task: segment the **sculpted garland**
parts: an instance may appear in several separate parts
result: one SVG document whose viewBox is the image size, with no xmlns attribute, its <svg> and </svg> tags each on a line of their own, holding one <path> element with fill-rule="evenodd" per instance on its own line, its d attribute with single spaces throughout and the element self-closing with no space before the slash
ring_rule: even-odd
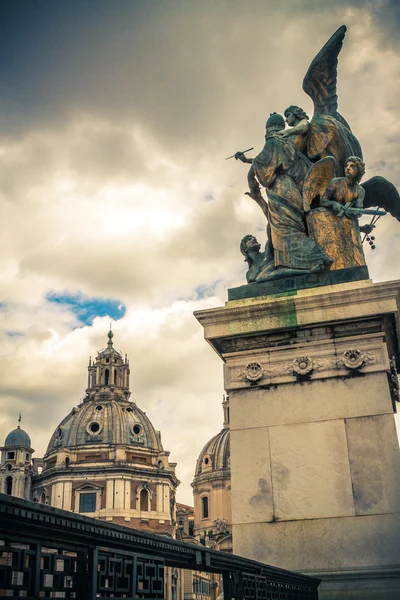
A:
<svg viewBox="0 0 400 600">
<path fill-rule="evenodd" d="M 266 122 L 265 144 L 261 152 L 253 159 L 246 157 L 244 152 L 237 152 L 233 157 L 251 165 L 248 175 L 249 195 L 259 205 L 267 220 L 267 241 L 263 252 L 255 236 L 247 235 L 241 240 L 240 249 L 249 267 L 246 275 L 248 283 L 260 282 L 292 276 L 356 267 L 365 265 L 361 234 L 368 238 L 377 219 L 389 212 L 400 221 L 400 197 L 395 186 L 383 177 L 376 176 L 360 184 L 365 171 L 361 146 L 347 122 L 338 112 L 337 85 L 337 70 L 338 58 L 347 28 L 343 25 L 334 34 L 312 61 L 303 81 L 303 90 L 313 99 L 314 113 L 311 122 L 303 109 L 297 106 L 289 106 L 284 113 L 289 128 L 285 130 L 285 118 L 273 112 Z M 358 219 L 363 215 L 373 215 L 371 224 L 359 226 Z M 261 187 L 265 188 L 268 201 L 262 196 Z"/>
</svg>

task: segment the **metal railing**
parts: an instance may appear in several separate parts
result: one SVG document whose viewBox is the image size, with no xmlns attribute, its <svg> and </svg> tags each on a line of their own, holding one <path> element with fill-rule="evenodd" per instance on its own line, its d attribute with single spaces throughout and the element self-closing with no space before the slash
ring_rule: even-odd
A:
<svg viewBox="0 0 400 600">
<path fill-rule="evenodd" d="M 164 566 L 170 567 L 223 574 L 224 599 L 247 600 L 317 600 L 319 580 L 314 578 L 270 566 L 234 555 L 170 539 L 166 537 L 112 524 L 70 512 L 0 494 L 0 596 L 13 597 L 24 597 L 28 600 L 57 597 L 91 600 L 107 598 L 146 599 L 164 599 Z"/>
</svg>

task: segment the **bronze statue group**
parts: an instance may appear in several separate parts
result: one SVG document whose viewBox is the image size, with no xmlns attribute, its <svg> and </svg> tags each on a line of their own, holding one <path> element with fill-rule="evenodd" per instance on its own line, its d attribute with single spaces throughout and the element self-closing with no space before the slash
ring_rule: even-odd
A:
<svg viewBox="0 0 400 600">
<path fill-rule="evenodd" d="M 304 274 L 365 266 L 361 235 L 371 233 L 373 225 L 359 226 L 358 219 L 362 214 L 371 214 L 378 217 L 387 213 L 370 207 L 384 208 L 400 221 L 400 198 L 395 186 L 383 177 L 377 176 L 360 185 L 365 169 L 360 144 L 346 121 L 337 110 L 337 64 L 346 29 L 343 25 L 335 33 L 313 60 L 303 81 L 303 90 L 313 99 L 314 113 L 311 122 L 304 110 L 296 106 L 289 106 L 285 111 L 286 124 L 282 115 L 272 113 L 266 123 L 265 143 L 261 152 L 253 159 L 247 158 L 243 152 L 235 153 L 235 158 L 251 165 L 248 175 L 249 196 L 259 204 L 267 220 L 267 243 L 263 252 L 254 236 L 248 235 L 241 240 L 240 249 L 248 264 L 247 283 L 260 282 Z M 266 189 L 268 202 L 263 198 L 260 185 Z"/>
</svg>

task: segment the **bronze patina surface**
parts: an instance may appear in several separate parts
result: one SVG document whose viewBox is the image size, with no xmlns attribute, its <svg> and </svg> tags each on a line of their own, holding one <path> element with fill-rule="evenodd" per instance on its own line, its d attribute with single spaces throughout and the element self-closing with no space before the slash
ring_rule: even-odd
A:
<svg viewBox="0 0 400 600">
<path fill-rule="evenodd" d="M 259 205 L 267 221 L 267 242 L 264 252 L 260 251 L 261 246 L 253 236 L 243 238 L 240 249 L 250 267 L 246 276 L 248 283 L 275 282 L 273 287 L 300 289 L 294 281 L 298 277 L 346 269 L 346 278 L 353 276 L 357 280 L 361 273 L 367 274 L 360 233 L 371 234 L 374 224 L 359 226 L 359 218 L 368 213 L 376 219 L 387 213 L 370 207 L 381 207 L 400 221 L 400 196 L 394 185 L 382 177 L 374 177 L 364 183 L 359 184 L 365 171 L 360 144 L 347 122 L 338 112 L 337 79 L 338 58 L 347 29 L 343 25 L 332 36 L 312 61 L 303 81 L 303 90 L 313 99 L 314 113 L 311 120 L 302 108 L 292 105 L 285 110 L 287 130 L 283 116 L 273 112 L 267 120 L 264 148 L 253 158 L 246 157 L 244 151 L 235 153 L 235 159 L 251 165 L 248 175 L 249 196 Z M 263 197 L 262 188 L 266 191 L 267 200 Z M 285 283 L 285 278 L 290 278 L 291 284 Z"/>
</svg>

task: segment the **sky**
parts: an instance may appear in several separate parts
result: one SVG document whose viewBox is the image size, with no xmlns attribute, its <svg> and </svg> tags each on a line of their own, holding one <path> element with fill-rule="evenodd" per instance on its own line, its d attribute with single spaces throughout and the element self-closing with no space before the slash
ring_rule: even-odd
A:
<svg viewBox="0 0 400 600">
<path fill-rule="evenodd" d="M 192 312 L 225 304 L 228 288 L 244 284 L 246 267 L 239 249 L 240 239 L 249 232 L 265 243 L 265 220 L 260 210 L 246 195 L 246 165 L 225 158 L 244 148 L 262 149 L 265 121 L 269 114 L 297 103 L 312 116 L 312 103 L 302 90 L 302 80 L 313 57 L 337 28 L 344 23 L 349 28 L 339 60 L 339 108 L 361 143 L 367 168 L 365 178 L 381 174 L 400 187 L 400 37 L 400 3 L 393 1 L 243 0 L 0 0 L 0 302 L 0 445 L 22 411 L 22 427 L 30 434 L 36 456 L 43 456 L 52 433 L 63 418 L 85 395 L 88 359 L 104 347 L 111 319 L 115 346 L 130 357 L 132 397 L 161 432 L 164 448 L 170 451 L 181 483 L 176 499 L 189 505 L 196 458 L 207 441 L 222 428 L 223 377 L 221 360 L 203 339 L 203 331 Z M 400 264 L 394 252 L 400 238 L 400 223 L 388 216 L 380 220 L 376 232 L 376 250 L 365 249 L 371 277 L 376 282 L 400 278 Z"/>
</svg>

